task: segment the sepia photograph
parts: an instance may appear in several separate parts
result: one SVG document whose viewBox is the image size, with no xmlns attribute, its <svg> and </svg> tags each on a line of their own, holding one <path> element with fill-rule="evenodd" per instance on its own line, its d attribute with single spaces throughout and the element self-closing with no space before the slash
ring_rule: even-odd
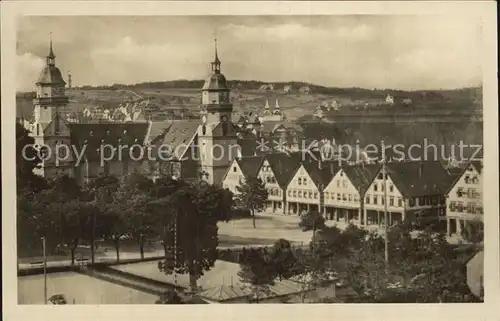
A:
<svg viewBox="0 0 500 321">
<path fill-rule="evenodd" d="M 16 17 L 13 64 L 15 100 L 8 122 L 15 122 L 15 164 L 10 164 L 15 180 L 8 183 L 15 200 L 15 226 L 9 226 L 16 244 L 3 244 L 17 254 L 17 305 L 123 305 L 413 303 L 483 303 L 490 278 L 485 278 L 485 243 L 490 242 L 498 262 L 498 240 L 485 233 L 487 216 L 498 216 L 498 195 L 495 207 L 486 206 L 485 191 L 491 185 L 498 187 L 498 169 L 485 168 L 486 109 L 499 107 L 484 104 L 484 59 L 484 17 L 478 14 L 358 14 L 354 11 L 349 14 L 277 14 L 133 15 L 26 15 Z"/>
</svg>

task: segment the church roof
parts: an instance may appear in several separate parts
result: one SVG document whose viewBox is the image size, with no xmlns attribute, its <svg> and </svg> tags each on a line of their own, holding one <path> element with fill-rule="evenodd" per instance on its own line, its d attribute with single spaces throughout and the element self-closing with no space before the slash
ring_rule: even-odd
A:
<svg viewBox="0 0 500 321">
<path fill-rule="evenodd" d="M 52 65 L 46 65 L 41 72 L 36 83 L 36 84 L 49 85 L 57 85 L 64 86 L 67 84 L 66 83 L 63 79 L 61 71 L 56 66 Z"/>
<path fill-rule="evenodd" d="M 174 159 L 180 160 L 183 156 L 186 150 L 188 149 L 193 138 L 196 133 L 199 126 L 199 121 L 181 121 L 179 122 L 175 122 L 166 130 L 164 134 L 162 143 L 164 146 L 168 146 L 170 150 L 174 153 Z M 180 146 L 183 148 L 176 148 Z"/>
<path fill-rule="evenodd" d="M 227 81 L 224 75 L 220 73 L 212 73 L 206 80 L 203 87 L 202 86 L 202 90 L 229 90 L 227 83 Z"/>
<path fill-rule="evenodd" d="M 83 151 L 89 160 L 100 160 L 100 155 L 98 151 L 104 146 L 110 146 L 117 148 L 120 146 L 126 146 L 130 147 L 136 144 L 143 146 L 150 125 L 146 122 L 141 123 L 72 123 L 68 124 L 71 134 L 71 144 L 77 148 L 78 152 Z M 122 157 L 125 158 L 129 155 L 128 150 L 122 150 Z M 105 152 L 110 152 L 110 148 L 104 148 Z M 141 152 L 137 147 L 134 152 Z M 114 156 L 118 157 L 117 151 Z"/>
</svg>

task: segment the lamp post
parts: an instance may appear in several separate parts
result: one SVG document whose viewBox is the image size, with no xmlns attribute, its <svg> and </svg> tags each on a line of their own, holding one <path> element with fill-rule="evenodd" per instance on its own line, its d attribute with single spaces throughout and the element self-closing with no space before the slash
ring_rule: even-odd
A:
<svg viewBox="0 0 500 321">
<path fill-rule="evenodd" d="M 386 170 L 385 147 L 383 140 L 381 143 L 382 149 L 382 166 L 383 180 L 384 202 L 384 249 L 386 268 L 386 272 L 388 272 L 389 257 L 388 236 L 388 220 L 387 205 L 387 201 Z"/>
<path fill-rule="evenodd" d="M 44 237 L 42 237 L 42 244 L 43 260 L 43 264 L 44 282 L 44 304 L 47 304 L 47 268 L 46 249 L 46 238 Z"/>
</svg>

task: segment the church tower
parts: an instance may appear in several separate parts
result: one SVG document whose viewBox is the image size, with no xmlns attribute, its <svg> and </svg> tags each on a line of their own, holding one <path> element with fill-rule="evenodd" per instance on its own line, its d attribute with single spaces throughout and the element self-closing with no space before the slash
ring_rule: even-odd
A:
<svg viewBox="0 0 500 321">
<path fill-rule="evenodd" d="M 35 144 L 46 150 L 45 154 L 46 159 L 43 162 L 38 174 L 48 177 L 56 175 L 65 174 L 72 175 L 71 165 L 72 157 L 71 153 L 65 160 L 64 156 L 70 149 L 55 146 L 63 144 L 71 149 L 69 129 L 65 121 L 68 101 L 65 91 L 66 84 L 59 69 L 55 63 L 55 56 L 52 44 L 52 40 L 50 40 L 49 53 L 46 58 L 46 64 L 40 74 L 36 83 L 36 96 L 33 101 L 34 107 L 34 121 L 29 128 L 31 133 L 35 140 Z M 56 162 L 56 154 L 60 160 Z"/>
<path fill-rule="evenodd" d="M 234 126 L 231 120 L 233 106 L 230 100 L 230 93 L 225 76 L 221 72 L 221 62 L 219 59 L 217 49 L 217 40 L 215 40 L 215 53 L 214 60 L 211 64 L 211 73 L 205 82 L 201 92 L 201 123 L 198 129 L 198 141 L 200 153 L 200 161 L 202 178 L 208 182 L 217 185 L 221 184 L 226 171 L 234 158 L 239 157 L 240 153 L 239 147 L 237 143 L 237 134 Z"/>
</svg>

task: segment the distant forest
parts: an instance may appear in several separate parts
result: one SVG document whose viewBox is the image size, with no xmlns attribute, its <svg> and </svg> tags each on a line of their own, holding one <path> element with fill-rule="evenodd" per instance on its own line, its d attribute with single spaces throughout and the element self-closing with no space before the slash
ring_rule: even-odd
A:
<svg viewBox="0 0 500 321">
<path fill-rule="evenodd" d="M 359 99 L 378 98 L 383 99 L 389 93 L 397 99 L 407 98 L 414 99 L 420 99 L 425 96 L 434 100 L 477 99 L 481 99 L 482 91 L 482 87 L 476 87 L 448 90 L 431 90 L 409 91 L 389 89 L 368 89 L 355 87 L 345 88 L 328 87 L 302 82 L 274 82 L 275 91 L 283 91 L 285 85 L 291 85 L 294 91 L 298 90 L 300 87 L 309 86 L 311 93 L 317 94 L 339 96 L 350 96 Z M 108 86 L 87 86 L 75 87 L 75 89 L 86 90 L 93 90 L 148 89 L 156 90 L 163 89 L 198 89 L 203 86 L 204 80 L 175 80 L 173 81 L 145 82 L 131 85 L 121 84 L 116 84 Z M 257 90 L 262 86 L 270 83 L 260 81 L 234 80 L 228 81 L 229 87 L 235 90 Z M 28 99 L 33 93 L 19 93 L 18 97 L 24 96 Z"/>
</svg>

